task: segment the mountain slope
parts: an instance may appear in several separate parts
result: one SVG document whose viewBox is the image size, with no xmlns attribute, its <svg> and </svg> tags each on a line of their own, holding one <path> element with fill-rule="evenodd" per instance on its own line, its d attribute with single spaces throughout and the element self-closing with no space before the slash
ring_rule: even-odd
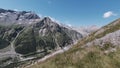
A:
<svg viewBox="0 0 120 68">
<path fill-rule="evenodd" d="M 120 65 L 120 47 L 119 49 L 120 42 L 119 44 L 120 38 L 120 19 L 118 19 L 109 24 L 105 26 L 98 30 L 99 31 L 94 32 L 87 37 L 83 39 L 77 44 L 72 48 L 68 51 L 62 54 L 56 55 L 56 56 L 51 58 L 51 59 L 46 60 L 46 61 L 41 63 L 41 62 L 34 65 L 30 67 L 27 68 L 118 68 L 120 67 L 119 63 Z"/>
<path fill-rule="evenodd" d="M 21 54 L 26 54 L 36 51 L 41 51 L 39 50 L 43 51 L 52 50 L 58 50 L 56 49 L 61 48 L 70 44 L 71 44 L 75 43 L 73 42 L 80 39 L 81 37 L 82 39 L 82 35 L 81 35 L 77 32 L 73 30 L 70 30 L 64 27 L 60 26 L 56 23 L 55 23 L 48 17 L 46 17 L 39 22 L 35 24 L 31 25 L 24 30 L 23 31 L 18 37 L 15 41 L 15 46 L 16 52 L 20 53 Z"/>
<path fill-rule="evenodd" d="M 21 11 L 16 11 L 10 10 L 0 9 L 0 67 L 4 68 L 2 67 L 10 68 L 5 66 L 9 65 L 13 67 L 11 68 L 16 67 L 11 65 L 15 64 L 15 65 L 30 61 L 31 60 L 35 60 L 44 57 L 46 55 L 54 52 L 61 49 L 64 49 L 64 47 L 69 46 L 73 44 L 78 40 L 82 39 L 84 37 L 80 33 L 72 29 L 70 29 L 58 24 L 57 22 L 53 21 L 48 17 L 41 18 L 36 14 L 31 12 Z"/>
</svg>

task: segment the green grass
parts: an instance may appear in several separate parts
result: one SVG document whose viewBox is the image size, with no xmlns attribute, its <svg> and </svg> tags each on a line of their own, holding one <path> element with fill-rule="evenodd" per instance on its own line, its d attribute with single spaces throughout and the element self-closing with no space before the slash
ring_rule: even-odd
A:
<svg viewBox="0 0 120 68">
<path fill-rule="evenodd" d="M 28 68 L 120 68 L 120 47 L 119 49 L 118 47 L 116 52 L 107 53 L 109 54 L 104 53 L 105 50 L 111 48 L 111 47 L 114 48 L 109 42 L 105 44 L 103 48 L 101 48 L 98 46 L 93 46 L 85 48 L 81 48 L 82 45 L 86 44 L 86 43 L 94 40 L 95 39 L 100 38 L 106 35 L 107 34 L 112 33 L 110 32 L 115 32 L 115 31 L 120 29 L 120 22 L 116 23 L 118 24 L 113 25 L 111 24 L 115 24 L 113 23 L 117 21 L 117 20 L 108 25 L 103 27 L 102 29 L 106 30 L 102 32 L 96 35 L 94 35 L 98 32 L 97 31 L 93 33 L 87 37 L 81 40 L 79 43 L 69 50 L 62 54 L 59 54 L 41 63 L 36 64 Z"/>
<path fill-rule="evenodd" d="M 46 61 L 42 63 L 39 63 L 30 67 L 31 68 L 119 68 L 120 66 L 120 50 L 117 51 L 117 52 L 106 54 L 102 51 L 101 50 L 99 47 L 89 47 L 91 48 L 81 49 L 75 52 L 69 53 L 66 52 L 63 54 L 56 55 L 54 58 L 49 59 Z"/>
</svg>

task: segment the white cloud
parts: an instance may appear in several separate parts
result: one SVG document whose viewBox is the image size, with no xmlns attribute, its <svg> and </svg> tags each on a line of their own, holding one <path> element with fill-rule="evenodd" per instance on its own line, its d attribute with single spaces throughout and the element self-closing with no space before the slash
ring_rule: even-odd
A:
<svg viewBox="0 0 120 68">
<path fill-rule="evenodd" d="M 108 18 L 112 16 L 114 16 L 118 15 L 111 11 L 107 11 L 109 12 L 105 12 L 103 16 L 103 18 Z"/>
</svg>

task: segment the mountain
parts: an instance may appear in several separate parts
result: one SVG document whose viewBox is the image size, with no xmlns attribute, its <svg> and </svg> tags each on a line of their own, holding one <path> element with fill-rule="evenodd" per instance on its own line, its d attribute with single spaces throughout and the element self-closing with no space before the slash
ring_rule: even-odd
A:
<svg viewBox="0 0 120 68">
<path fill-rule="evenodd" d="M 81 40 L 75 45 L 70 49 L 62 54 L 59 54 L 55 56 L 50 58 L 43 62 L 38 62 L 33 65 L 32 65 L 27 68 L 119 68 L 120 66 L 120 41 L 119 43 L 120 39 L 120 19 L 118 19 L 109 24 L 103 27 L 92 33 L 86 37 Z"/>
<path fill-rule="evenodd" d="M 82 27 L 76 28 L 78 27 L 72 27 L 72 28 L 80 33 L 84 36 L 87 36 L 91 33 L 98 30 L 100 27 L 99 27 L 95 25 L 91 25 L 93 26 Z"/>
<path fill-rule="evenodd" d="M 18 23 L 16 24 L 30 24 L 32 21 L 32 23 L 36 20 L 41 18 L 36 14 L 30 11 L 29 12 L 25 11 L 19 11 L 9 10 L 1 9 L 0 7 L 0 24 L 3 25 L 10 25 L 14 23 L 14 24 Z"/>
<path fill-rule="evenodd" d="M 32 12 L 22 11 L 16 11 L 10 10 L 0 9 L 0 67 L 3 68 L 12 68 L 21 64 L 24 64 L 28 62 L 29 61 L 39 59 L 51 53 L 61 49 L 64 49 L 64 47 L 70 46 L 79 40 L 83 38 L 82 34 L 72 29 L 70 29 L 61 25 L 60 25 L 56 22 L 52 20 L 48 17 L 41 18 L 36 14 Z"/>
<path fill-rule="evenodd" d="M 21 54 L 27 54 L 32 52 L 41 50 L 45 51 L 48 50 L 52 50 L 64 47 L 65 46 L 69 45 L 74 43 L 74 41 L 78 40 L 83 37 L 82 36 L 80 33 L 79 33 L 73 30 L 70 30 L 64 27 L 60 26 L 56 23 L 55 23 L 48 17 L 43 18 L 40 22 L 36 22 L 38 23 L 31 25 L 33 26 L 29 26 L 29 27 L 24 29 L 23 31 L 24 32 L 20 34 L 17 38 L 15 42 L 16 49 L 16 53 L 17 52 Z"/>
</svg>

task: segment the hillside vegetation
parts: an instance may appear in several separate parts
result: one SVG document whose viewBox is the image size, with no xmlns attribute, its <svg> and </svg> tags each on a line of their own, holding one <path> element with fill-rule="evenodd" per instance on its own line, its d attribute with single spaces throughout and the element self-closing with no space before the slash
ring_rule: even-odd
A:
<svg viewBox="0 0 120 68">
<path fill-rule="evenodd" d="M 95 40 L 96 39 L 97 39 L 101 38 L 110 33 L 114 33 L 116 31 L 120 30 L 120 19 L 119 19 L 115 20 L 115 21 L 111 23 L 106 26 L 102 27 L 102 28 L 95 32 L 94 32 L 87 37 L 83 39 L 77 44 L 72 48 L 66 52 L 62 53 L 64 54 L 59 54 L 41 63 L 36 64 L 28 68 L 119 68 L 120 66 L 120 50 L 119 45 L 116 46 L 116 49 L 117 50 L 107 53 L 106 52 L 107 49 L 111 48 L 115 48 L 115 47 L 112 47 L 112 44 L 111 43 L 107 43 L 102 47 L 97 46 L 99 45 L 95 45 L 93 44 L 92 46 L 86 47 L 82 47 L 89 42 L 91 42 Z"/>
</svg>

